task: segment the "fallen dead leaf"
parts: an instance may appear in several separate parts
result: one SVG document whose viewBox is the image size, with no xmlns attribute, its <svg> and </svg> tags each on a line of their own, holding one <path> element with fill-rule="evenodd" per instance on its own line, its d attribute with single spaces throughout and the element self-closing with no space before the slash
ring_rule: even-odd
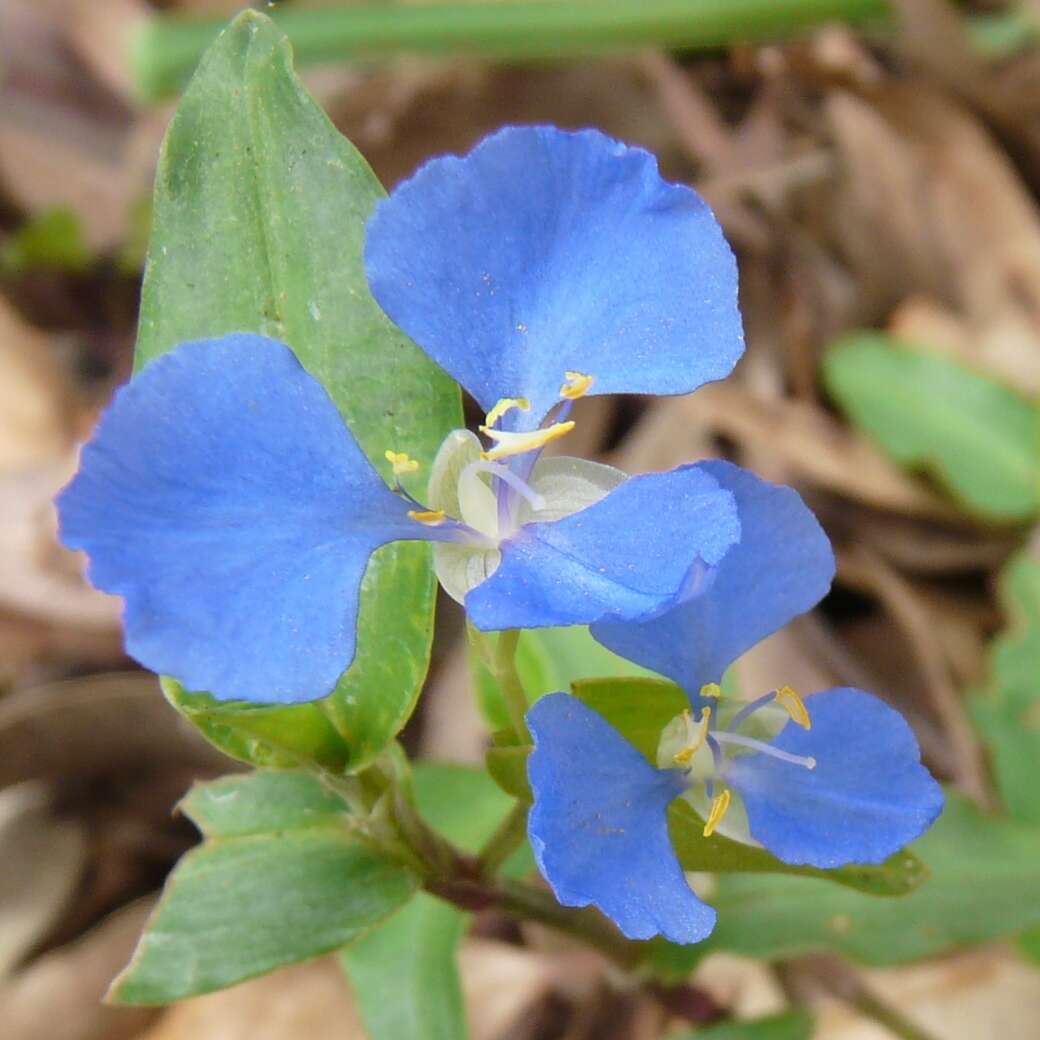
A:
<svg viewBox="0 0 1040 1040">
<path fill-rule="evenodd" d="M 863 972 L 864 982 L 889 1004 L 897 1008 L 931 1036 L 945 1040 L 1035 1040 L 1040 1033 L 1040 973 L 1000 946 L 976 950 L 931 962 L 889 970 Z M 892 1033 L 833 1000 L 821 1002 L 815 1040 L 891 1040 Z"/>
<path fill-rule="evenodd" d="M 4 298 L 0 297 L 0 390 L 0 475 L 23 472 L 52 464 L 67 454 L 71 447 L 75 428 L 75 418 L 71 387 L 65 374 L 52 354 L 46 337 L 23 320 Z"/>
<path fill-rule="evenodd" d="M 223 991 L 183 1001 L 166 1011 L 156 1026 L 141 1034 L 139 1040 L 296 1040 L 367 1040 L 342 972 L 330 957 L 283 969 Z"/>
<path fill-rule="evenodd" d="M 66 906 L 79 880 L 86 858 L 85 834 L 75 821 L 58 819 L 53 815 L 48 787 L 40 782 L 28 782 L 0 789 L 0 847 L 4 850 L 0 862 L 0 980 L 51 930 Z"/>
<path fill-rule="evenodd" d="M 103 1004 L 102 999 L 112 979 L 129 959 L 153 903 L 149 898 L 119 910 L 78 940 L 48 953 L 21 971 L 0 988 L 0 1018 L 4 1022 L 4 1040 L 130 1040 L 158 1014 L 154 1009 L 121 1008 Z"/>
<path fill-rule="evenodd" d="M 717 383 L 702 387 L 693 396 L 664 401 L 657 406 L 653 422 L 669 433 L 669 446 L 677 459 L 695 457 L 706 431 L 732 439 L 747 450 L 769 451 L 775 466 L 782 467 L 789 482 L 813 484 L 875 507 L 914 516 L 938 519 L 963 525 L 966 521 L 946 500 L 897 468 L 868 439 L 836 421 L 815 406 L 787 399 L 762 400 L 735 383 Z"/>
<path fill-rule="evenodd" d="M 704 990 L 728 1013 L 739 1019 L 755 1018 L 776 1013 L 785 1009 L 789 1005 L 775 974 L 767 963 L 727 953 L 711 953 L 697 967 L 692 980 L 695 985 Z"/>
</svg>

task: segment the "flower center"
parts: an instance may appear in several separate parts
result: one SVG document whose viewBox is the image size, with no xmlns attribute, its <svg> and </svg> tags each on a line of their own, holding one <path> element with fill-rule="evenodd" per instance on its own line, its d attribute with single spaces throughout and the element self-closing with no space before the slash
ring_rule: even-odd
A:
<svg viewBox="0 0 1040 1040">
<path fill-rule="evenodd" d="M 723 713 L 719 706 L 705 705 L 696 720 L 688 709 L 668 723 L 662 732 L 657 749 L 657 763 L 660 768 L 682 770 L 688 781 L 687 799 L 705 820 L 703 833 L 706 838 L 714 833 L 735 803 L 731 789 L 726 784 L 730 760 L 737 754 L 756 752 L 811 770 L 817 765 L 813 756 L 796 755 L 775 747 L 770 741 L 788 720 L 806 729 L 811 728 L 811 721 L 804 700 L 790 687 L 785 685 L 747 704 L 734 713 L 725 725 L 720 724 Z M 736 826 L 725 829 L 728 836 L 753 844 L 742 806 Z M 702 698 L 718 699 L 721 692 L 717 684 L 707 684 L 699 691 Z M 741 728 L 758 730 L 759 736 L 738 732 Z"/>
</svg>

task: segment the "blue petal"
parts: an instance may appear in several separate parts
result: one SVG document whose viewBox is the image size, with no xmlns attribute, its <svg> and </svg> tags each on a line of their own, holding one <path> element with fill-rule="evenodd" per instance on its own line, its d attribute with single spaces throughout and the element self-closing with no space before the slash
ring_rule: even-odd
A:
<svg viewBox="0 0 1040 1040">
<path fill-rule="evenodd" d="M 697 465 L 629 478 L 597 503 L 558 521 L 528 524 L 501 546 L 502 558 L 498 570 L 466 596 L 466 609 L 477 628 L 488 630 L 586 624 L 605 618 L 636 619 L 651 616 L 690 592 L 691 584 L 701 583 L 740 535 L 734 500 L 703 468 Z"/>
<path fill-rule="evenodd" d="M 527 717 L 536 744 L 528 763 L 528 775 L 535 796 L 527 827 L 538 865 L 561 905 L 577 907 L 595 904 L 629 939 L 648 939 L 659 934 L 676 943 L 695 943 L 707 937 L 715 925 L 715 911 L 700 902 L 687 883 L 668 836 L 666 809 L 684 788 L 680 773 L 656 769 L 603 718 L 569 694 L 555 692 L 536 702 Z"/>
<path fill-rule="evenodd" d="M 445 157 L 429 162 L 380 204 L 368 226 L 365 263 L 372 292 L 386 313 L 488 410 L 499 398 L 525 396 L 533 404 L 529 413 L 511 412 L 506 420 L 532 429 L 556 400 L 567 369 L 595 376 L 590 393 L 683 394 L 729 373 L 743 351 L 735 259 L 706 203 L 689 188 L 662 181 L 653 156 L 591 130 L 568 134 L 551 127 L 512 127 L 488 137 L 465 158 Z"/>
<path fill-rule="evenodd" d="M 326 696 L 353 658 L 359 587 L 370 553 L 387 540 L 413 536 L 416 525 L 405 518 L 407 507 L 383 483 L 343 424 L 333 402 L 284 345 L 256 335 L 238 333 L 211 340 L 185 343 L 152 363 L 119 392 L 83 453 L 80 472 L 58 499 L 63 544 L 89 553 L 91 582 L 100 589 L 125 597 L 126 650 L 145 666 L 222 699 L 290 703 Z"/>
<path fill-rule="evenodd" d="M 875 697 L 855 688 L 836 688 L 808 698 L 807 705 L 813 727 L 808 731 L 789 722 L 771 745 L 792 754 L 813 756 L 818 764 L 812 770 L 759 753 L 733 758 L 727 779 L 744 798 L 751 834 L 785 863 L 830 868 L 852 863 L 879 863 L 922 834 L 940 814 L 943 804 L 942 790 L 922 764 L 916 739 L 902 716 Z"/>
<path fill-rule="evenodd" d="M 606 622 L 592 626 L 593 637 L 615 652 L 673 679 L 695 696 L 704 683 L 718 682 L 729 665 L 753 645 L 811 607 L 826 594 L 834 573 L 834 558 L 827 538 L 813 515 L 794 490 L 765 482 L 751 473 L 724 461 L 710 461 L 699 465 L 735 497 L 741 530 L 740 542 L 728 552 L 702 593 L 644 624 L 627 626 Z"/>
</svg>

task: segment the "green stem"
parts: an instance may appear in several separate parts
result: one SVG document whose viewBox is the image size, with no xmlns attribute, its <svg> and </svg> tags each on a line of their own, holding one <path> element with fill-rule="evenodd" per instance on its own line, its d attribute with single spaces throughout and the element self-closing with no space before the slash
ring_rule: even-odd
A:
<svg viewBox="0 0 1040 1040">
<path fill-rule="evenodd" d="M 500 632 L 495 650 L 493 661 L 493 674 L 506 706 L 515 733 L 520 744 L 529 744 L 531 740 L 525 717 L 529 704 L 515 662 L 520 633 L 519 628 Z"/>
<path fill-rule="evenodd" d="M 482 848 L 478 857 L 478 869 L 482 877 L 489 878 L 496 874 L 500 868 L 521 845 L 526 838 L 527 828 L 528 807 L 521 802 L 517 802 Z"/>
<path fill-rule="evenodd" d="M 687 49 L 711 49 L 731 43 L 773 39 L 833 20 L 857 23 L 883 18 L 890 13 L 886 0 L 591 0 L 521 0 L 495 3 L 432 2 L 419 5 L 373 4 L 334 8 L 272 10 L 272 15 L 290 39 L 300 66 L 346 58 L 375 58 L 406 52 L 435 55 L 474 54 L 510 61 L 561 59 L 607 50 L 651 45 Z M 135 38 L 132 57 L 136 85 L 144 96 L 154 99 L 177 92 L 224 23 L 219 20 L 161 16 L 148 21 Z"/>
</svg>

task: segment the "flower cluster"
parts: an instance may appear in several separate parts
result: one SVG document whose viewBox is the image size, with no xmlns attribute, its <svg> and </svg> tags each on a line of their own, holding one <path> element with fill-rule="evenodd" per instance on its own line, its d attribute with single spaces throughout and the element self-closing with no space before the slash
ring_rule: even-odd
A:
<svg viewBox="0 0 1040 1040">
<path fill-rule="evenodd" d="M 143 664 L 224 700 L 293 703 L 327 696 L 353 659 L 360 586 L 371 554 L 389 541 L 429 540 L 440 582 L 480 630 L 585 624 L 604 645 L 673 679 L 690 693 L 690 709 L 666 727 L 653 765 L 604 720 L 567 693 L 549 694 L 532 707 L 530 835 L 543 873 L 565 905 L 596 904 L 630 936 L 696 941 L 710 931 L 714 913 L 693 896 L 669 843 L 665 812 L 673 798 L 688 798 L 713 830 L 761 843 L 786 862 L 825 866 L 881 859 L 919 834 L 938 813 L 942 801 L 900 716 L 859 690 L 832 690 L 806 703 L 785 687 L 743 707 L 729 707 L 717 697 L 722 672 L 741 652 L 824 595 L 834 570 L 828 542 L 798 496 L 726 463 L 707 462 L 631 477 L 600 463 L 542 453 L 573 428 L 572 402 L 592 393 L 682 394 L 728 374 L 743 352 L 735 261 L 709 209 L 692 190 L 662 181 L 652 156 L 592 132 L 513 127 L 487 138 L 466 157 L 430 161 L 378 207 L 368 226 L 365 261 L 371 292 L 389 317 L 470 394 L 486 415 L 479 433 L 453 431 L 431 463 L 427 494 L 417 499 L 400 482 L 421 464 L 387 444 L 389 486 L 360 448 L 326 392 L 283 343 L 244 331 L 179 345 L 147 367 L 116 395 L 59 502 L 63 542 L 88 553 L 93 584 L 124 597 L 127 650 Z"/>
</svg>

